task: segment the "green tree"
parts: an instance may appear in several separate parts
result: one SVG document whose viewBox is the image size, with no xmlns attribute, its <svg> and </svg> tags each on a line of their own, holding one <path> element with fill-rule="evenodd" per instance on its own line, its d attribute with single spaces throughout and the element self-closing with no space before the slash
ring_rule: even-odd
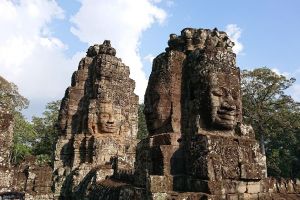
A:
<svg viewBox="0 0 300 200">
<path fill-rule="evenodd" d="M 12 158 L 11 160 L 13 164 L 17 164 L 22 161 L 25 157 L 31 155 L 32 153 L 32 147 L 35 142 L 35 139 L 37 134 L 32 125 L 32 124 L 27 121 L 23 115 L 19 112 L 15 112 L 14 115 L 14 124 L 13 141 Z"/>
<path fill-rule="evenodd" d="M 34 129 L 37 134 L 35 140 L 32 151 L 33 155 L 37 155 L 38 161 L 45 162 L 50 162 L 51 160 L 52 155 L 53 151 L 53 146 L 55 142 L 56 138 L 58 134 L 56 126 L 57 124 L 58 117 L 61 100 L 56 100 L 58 101 L 53 101 L 49 103 L 46 105 L 46 109 L 43 113 L 42 117 L 33 117 L 32 121 L 32 125 Z"/>
<path fill-rule="evenodd" d="M 11 112 L 20 111 L 23 109 L 27 108 L 29 104 L 29 102 L 26 98 L 19 94 L 18 89 L 18 87 L 13 83 L 9 82 L 2 77 L 0 75 L 0 107 L 7 110 Z"/>
<path fill-rule="evenodd" d="M 138 131 L 137 138 L 139 139 L 143 139 L 147 137 L 148 135 L 147 127 L 144 113 L 143 112 L 144 108 L 144 104 L 139 104 L 138 113 Z"/>
<path fill-rule="evenodd" d="M 300 111 L 299 103 L 295 102 L 291 96 L 286 94 L 286 90 L 295 82 L 295 78 L 288 78 L 282 75 L 277 74 L 268 68 L 264 67 L 265 68 L 258 68 L 251 71 L 246 70 L 242 71 L 242 85 L 244 121 L 252 125 L 256 133 L 257 138 L 259 138 L 262 150 L 262 151 L 266 153 L 267 159 L 268 174 L 273 176 L 292 177 L 300 176 L 298 175 L 294 168 L 299 164 L 300 155 L 298 150 L 298 155 L 296 146 L 300 144 L 299 137 L 298 137 L 300 128 L 299 124 L 300 120 Z"/>
<path fill-rule="evenodd" d="M 26 156 L 31 154 L 31 148 L 34 141 L 34 138 L 36 134 L 30 123 L 29 123 L 21 113 L 21 109 L 22 110 L 28 107 L 29 101 L 19 93 L 18 88 L 14 83 L 9 82 L 0 76 L 0 109 L 9 112 L 13 115 L 14 124 L 13 135 L 13 141 L 11 161 L 14 163 L 18 163 L 20 161 Z"/>
</svg>

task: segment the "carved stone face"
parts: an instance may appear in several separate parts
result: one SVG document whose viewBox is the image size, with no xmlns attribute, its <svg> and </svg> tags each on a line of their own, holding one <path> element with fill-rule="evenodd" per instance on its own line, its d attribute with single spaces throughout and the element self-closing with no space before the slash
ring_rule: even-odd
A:
<svg viewBox="0 0 300 200">
<path fill-rule="evenodd" d="M 148 129 L 150 134 L 158 133 L 162 132 L 167 131 L 167 127 L 170 123 L 170 117 L 171 107 L 170 98 L 163 88 L 164 87 L 159 87 L 154 90 L 149 95 L 145 97 L 145 106 L 144 113 L 146 118 L 147 126 Z"/>
<path fill-rule="evenodd" d="M 122 117 L 120 109 L 113 108 L 113 105 L 110 103 L 101 103 L 99 104 L 98 123 L 98 131 L 101 133 L 118 133 L 118 131 L 119 131 L 122 119 Z"/>
<path fill-rule="evenodd" d="M 241 109 L 240 86 L 239 79 L 238 75 L 221 73 L 217 72 L 209 76 L 209 85 L 208 89 L 209 97 L 211 120 L 211 125 L 213 128 L 222 129 L 232 130 L 240 119 L 241 113 Z"/>
</svg>

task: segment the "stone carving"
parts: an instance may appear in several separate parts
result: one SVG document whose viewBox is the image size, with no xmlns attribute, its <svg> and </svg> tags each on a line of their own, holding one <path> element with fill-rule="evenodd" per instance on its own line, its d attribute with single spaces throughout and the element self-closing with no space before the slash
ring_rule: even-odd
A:
<svg viewBox="0 0 300 200">
<path fill-rule="evenodd" d="M 145 95 L 145 109 L 144 111 L 146 119 L 148 130 L 150 135 L 161 134 L 161 133 L 172 132 L 179 133 L 181 128 L 181 108 L 180 104 L 181 92 L 181 66 L 186 56 L 184 53 L 175 50 L 171 50 L 161 54 L 153 60 L 153 69 L 150 76 L 148 86 Z"/>
<path fill-rule="evenodd" d="M 226 194 L 226 185 L 231 185 L 229 180 L 233 180 L 242 183 L 253 180 L 261 180 L 266 177 L 265 156 L 261 154 L 258 143 L 255 141 L 253 130 L 242 124 L 242 109 L 240 89 L 240 72 L 236 65 L 236 57 L 230 46 L 224 45 L 218 45 L 215 39 L 211 39 L 212 43 L 205 45 L 194 50 L 190 50 L 183 67 L 183 101 L 185 101 L 183 111 L 184 124 L 182 130 L 183 146 L 187 153 L 185 162 L 186 170 L 186 180 L 188 184 L 182 189 L 187 191 L 208 192 L 214 194 L 223 188 Z M 205 38 L 218 38 L 224 41 L 224 36 L 218 35 L 214 29 Z M 206 187 L 209 189 L 204 191 L 201 187 Z M 201 185 L 196 188 L 195 185 Z"/>
<path fill-rule="evenodd" d="M 139 143 L 137 149 L 137 158 L 135 168 L 135 185 L 145 189 L 145 193 L 149 195 L 154 199 L 164 198 L 179 199 L 187 198 L 192 199 L 208 198 L 215 199 L 230 199 L 229 194 L 238 194 L 239 185 L 245 185 L 246 190 L 240 193 L 246 193 L 248 183 L 249 189 L 257 187 L 266 176 L 265 161 L 265 156 L 260 153 L 259 146 L 254 137 L 253 129 L 249 126 L 242 123 L 242 108 L 240 86 L 240 70 L 236 66 L 236 57 L 232 50 L 234 43 L 230 41 L 226 33 L 216 30 L 186 28 L 182 31 L 180 36 L 171 33 L 166 52 L 161 54 L 154 59 L 153 66 L 145 96 L 145 115 L 150 136 Z M 121 188 L 120 192 L 126 190 Z"/>
<path fill-rule="evenodd" d="M 198 49 L 190 53 L 186 61 L 187 62 L 186 71 L 186 88 L 185 92 L 187 97 L 189 100 L 190 112 L 188 113 L 189 117 L 195 120 L 195 124 L 200 128 L 226 130 L 233 130 L 237 124 L 242 122 L 242 110 L 240 88 L 240 72 L 235 63 L 235 55 L 230 51 L 224 51 L 224 49 L 215 50 L 211 50 L 204 48 L 206 49 Z"/>
<path fill-rule="evenodd" d="M 59 127 L 61 134 L 57 141 L 55 153 L 54 168 L 54 187 L 57 198 L 75 198 L 80 199 L 87 195 L 87 188 L 91 186 L 93 182 L 104 180 L 107 176 L 111 176 L 123 169 L 129 170 L 133 168 L 135 153 L 137 126 L 138 97 L 134 93 L 135 84 L 133 80 L 129 78 L 129 67 L 123 64 L 119 58 L 115 57 L 116 51 L 111 46 L 109 41 L 105 41 L 101 46 L 97 44 L 90 47 L 87 52 L 87 56 L 80 61 L 78 70 L 73 74 L 71 86 L 66 91 L 65 97 L 63 98 L 59 117 Z"/>
<path fill-rule="evenodd" d="M 168 42 L 168 46 L 170 46 L 165 50 L 167 51 L 171 50 L 175 50 L 183 52 L 192 51 L 198 49 L 208 48 L 210 49 L 221 48 L 225 49 L 229 51 L 232 51 L 232 47 L 234 46 L 234 42 L 231 41 L 225 32 L 221 31 L 218 31 L 217 27 L 212 30 L 208 29 L 202 29 L 186 28 L 181 31 L 181 35 L 179 37 L 175 34 L 170 34 L 170 38 Z"/>
<path fill-rule="evenodd" d="M 261 152 L 252 127 L 242 123 L 242 109 L 240 89 L 240 73 L 235 61 L 236 57 L 232 50 L 233 44 L 225 33 L 217 30 L 185 28 L 179 36 L 171 33 L 166 51 L 154 59 L 153 66 L 145 96 L 145 112 L 149 136 L 136 144 L 138 98 L 134 93 L 134 81 L 129 78 L 129 68 L 116 57 L 116 51 L 111 46 L 109 41 L 89 47 L 86 57 L 81 60 L 77 71 L 73 73 L 71 85 L 66 91 L 59 114 L 59 127 L 60 134 L 57 140 L 54 158 L 53 181 L 54 196 L 50 190 L 52 177 L 49 166 L 39 166 L 26 161 L 18 168 L 12 168 L 6 162 L 9 158 L 9 145 L 0 148 L 0 199 L 15 198 L 36 199 L 117 199 L 121 200 L 136 199 L 170 199 L 174 200 L 193 199 L 231 200 L 236 199 L 300 199 L 300 181 L 266 178 L 265 157 Z M 12 116 L 0 107 L 0 143 L 6 135 L 12 138 Z"/>
<path fill-rule="evenodd" d="M 229 69 L 233 68 L 232 72 L 236 74 L 238 79 L 239 70 L 235 66 L 235 56 L 232 52 L 232 48 L 234 44 L 230 40 L 225 32 L 218 31 L 216 28 L 212 30 L 206 29 L 197 29 L 187 28 L 182 30 L 180 37 L 172 33 L 168 42 L 169 46 L 166 51 L 155 58 L 153 62 L 153 68 L 149 80 L 148 86 L 145 95 L 145 109 L 144 111 L 147 123 L 149 134 L 151 135 L 169 132 L 173 132 L 177 133 L 181 132 L 182 118 L 182 109 L 181 105 L 182 87 L 183 82 L 182 77 L 187 75 L 182 71 L 187 59 L 193 62 L 187 63 L 191 66 L 200 60 L 203 63 L 197 63 L 198 68 L 191 67 L 196 74 L 203 75 L 197 77 L 190 86 L 200 87 L 208 84 L 208 79 L 206 71 L 212 71 L 211 65 L 212 67 L 215 63 L 214 71 L 224 72 L 218 68 Z M 205 48 L 210 50 L 217 49 L 223 49 L 222 55 L 220 51 L 215 52 L 219 55 L 216 55 L 201 54 L 198 52 Z M 202 114 L 212 113 L 204 107 L 202 110 Z M 240 94 L 239 88 L 235 86 L 234 93 Z M 241 115 L 237 114 L 237 118 L 234 123 L 240 121 Z M 198 88 L 199 91 L 193 91 L 194 93 L 198 92 L 198 98 L 202 97 L 199 92 L 203 92 Z M 231 85 L 235 84 L 239 86 L 239 80 L 235 83 L 231 80 Z M 184 77 L 184 79 L 188 80 L 196 77 Z M 203 116 L 203 119 L 207 120 L 207 123 L 210 123 L 207 117 Z M 193 55 L 188 57 L 190 51 Z M 217 103 L 215 99 L 212 103 Z M 200 57 L 204 55 L 204 59 Z M 214 56 L 218 56 L 215 60 Z M 230 73 L 227 69 L 227 74 Z M 229 57 L 227 59 L 223 57 Z M 213 106 L 212 108 L 217 108 Z"/>
<path fill-rule="evenodd" d="M 91 110 L 95 110 L 95 113 L 89 117 L 89 124 L 93 127 L 89 127 L 90 129 L 89 131 L 93 134 L 104 134 L 108 133 L 113 134 L 119 134 L 121 126 L 122 124 L 123 126 L 123 117 L 121 113 L 121 109 L 116 107 L 110 102 L 93 102 L 90 104 L 90 108 L 91 114 L 93 111 Z"/>
</svg>

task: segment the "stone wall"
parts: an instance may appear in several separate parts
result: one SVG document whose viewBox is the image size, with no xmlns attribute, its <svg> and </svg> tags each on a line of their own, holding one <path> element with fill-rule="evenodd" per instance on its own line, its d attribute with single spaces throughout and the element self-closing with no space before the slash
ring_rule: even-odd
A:
<svg viewBox="0 0 300 200">
<path fill-rule="evenodd" d="M 53 199 L 53 193 L 51 188 L 52 186 L 52 168 L 47 165 L 40 165 L 36 164 L 34 157 L 30 157 L 25 159 L 25 161 L 18 165 L 0 169 L 0 199 L 10 199 L 13 197 L 16 199 L 23 199 L 21 198 L 30 199 L 41 199 L 48 200 Z"/>
<path fill-rule="evenodd" d="M 1 144 L 0 153 L 0 192 L 5 192 L 10 190 L 10 185 L 13 174 L 11 173 L 11 169 L 10 160 L 12 143 L 13 133 L 13 118 L 12 114 L 8 111 L 3 108 L 5 107 L 0 106 L 0 146 Z"/>
<path fill-rule="evenodd" d="M 52 168 L 46 165 L 42 166 L 37 165 L 33 157 L 25 159 L 26 160 L 16 166 L 12 166 L 10 159 L 12 154 L 13 136 L 13 127 L 14 125 L 13 114 L 3 102 L 0 102 L 0 200 L 9 199 L 52 199 L 53 195 L 51 190 L 52 180 Z M 9 84 L 6 80 L 0 77 L 0 84 Z"/>
<path fill-rule="evenodd" d="M 10 160 L 11 152 L 13 137 L 13 127 L 14 123 L 13 119 L 13 115 L 11 111 L 8 106 L 8 105 L 5 104 L 8 102 L 0 101 L 0 142 L 1 146 L 0 151 L 0 168 L 2 168 L 5 172 L 5 168 L 10 167 Z M 0 76 L 0 81 L 1 87 L 10 87 L 10 83 Z M 1 93 L 1 101 L 2 99 L 2 95 L 6 95 Z"/>
<path fill-rule="evenodd" d="M 8 192 L 12 190 L 10 188 L 11 184 L 13 175 L 11 168 L 10 160 L 11 154 L 13 135 L 13 127 L 14 123 L 12 114 L 5 102 L 0 102 L 0 193 L 4 192 Z M 1 86 L 4 85 L 9 85 L 9 82 L 8 82 L 0 76 L 0 82 Z"/>
</svg>

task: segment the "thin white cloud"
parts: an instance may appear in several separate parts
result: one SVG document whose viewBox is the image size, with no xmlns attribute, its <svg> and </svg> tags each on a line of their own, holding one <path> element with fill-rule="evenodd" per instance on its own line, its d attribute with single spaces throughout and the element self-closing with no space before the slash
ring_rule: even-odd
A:
<svg viewBox="0 0 300 200">
<path fill-rule="evenodd" d="M 242 30 L 242 29 L 235 24 L 228 24 L 226 27 L 226 31 L 229 37 L 235 44 L 235 46 L 233 48 L 234 53 L 239 54 L 243 51 L 243 45 L 239 40 L 241 36 Z"/>
<path fill-rule="evenodd" d="M 168 7 L 171 7 L 175 5 L 173 4 L 175 4 L 173 0 L 167 0 L 166 3 Z"/>
<path fill-rule="evenodd" d="M 151 54 L 147 54 L 149 55 L 146 55 L 143 59 L 147 61 L 152 64 L 153 60 L 155 57 L 155 56 Z"/>
<path fill-rule="evenodd" d="M 147 84 L 146 76 L 143 70 L 142 59 L 139 52 L 140 39 L 142 35 L 143 31 L 151 27 L 154 22 L 163 23 L 166 17 L 166 12 L 155 5 L 156 0 L 153 1 L 149 0 L 141 0 L 137 1 L 127 0 L 107 1 L 103 0 L 80 0 L 81 4 L 79 11 L 70 19 L 74 26 L 71 28 L 71 32 L 79 38 L 83 42 L 85 42 L 91 45 L 95 43 L 102 43 L 103 40 L 107 39 L 111 40 L 112 45 L 117 51 L 117 56 L 121 58 L 126 65 L 130 66 L 131 72 L 131 76 L 136 82 L 136 92 L 142 101 Z"/>
<path fill-rule="evenodd" d="M 290 77 L 290 73 L 286 72 L 283 72 L 281 71 L 277 68 L 272 68 L 271 70 L 277 74 L 280 75 L 282 75 L 288 78 Z"/>
<path fill-rule="evenodd" d="M 295 84 L 291 87 L 291 91 L 290 89 L 291 93 L 291 95 L 294 99 L 295 101 L 300 102 L 300 84 Z"/>
<path fill-rule="evenodd" d="M 155 3 L 159 3 L 163 0 L 151 0 L 151 2 Z"/>
<path fill-rule="evenodd" d="M 34 99 L 41 105 L 51 100 L 62 98 L 65 89 L 70 83 L 70 77 L 79 60 L 77 56 L 69 59 L 64 56 L 64 52 L 67 47 L 61 40 L 52 36 L 48 26 L 51 21 L 56 18 L 64 18 L 64 12 L 55 1 L 28 0 L 12 1 L 0 0 L 0 25 L 2 28 L 0 34 L 0 74 L 5 78 L 18 85 L 21 93 L 30 100 Z M 40 113 L 45 108 L 40 107 Z M 40 114 L 38 113 L 29 113 L 32 114 Z"/>
</svg>

